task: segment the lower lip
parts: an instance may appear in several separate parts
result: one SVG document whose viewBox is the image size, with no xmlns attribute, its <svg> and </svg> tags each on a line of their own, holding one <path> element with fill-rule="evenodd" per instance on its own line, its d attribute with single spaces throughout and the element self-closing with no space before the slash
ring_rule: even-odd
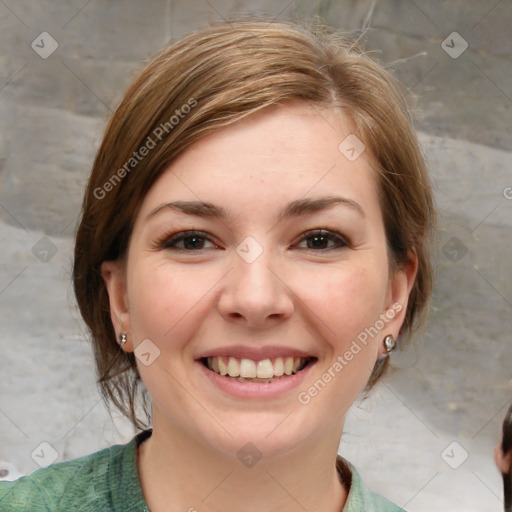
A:
<svg viewBox="0 0 512 512">
<path fill-rule="evenodd" d="M 240 382 L 225 376 L 220 375 L 208 369 L 201 361 L 196 361 L 201 370 L 212 383 L 222 391 L 232 396 L 239 398 L 271 398 L 279 396 L 298 388 L 315 363 L 309 363 L 304 369 L 293 375 L 288 376 L 269 383 L 244 382 Z"/>
</svg>

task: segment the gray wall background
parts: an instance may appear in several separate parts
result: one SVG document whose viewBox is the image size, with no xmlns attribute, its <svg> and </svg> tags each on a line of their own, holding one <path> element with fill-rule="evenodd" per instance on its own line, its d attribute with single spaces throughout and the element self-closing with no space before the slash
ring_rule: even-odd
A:
<svg viewBox="0 0 512 512">
<path fill-rule="evenodd" d="M 410 349 L 394 356 L 394 371 L 375 392 L 369 406 L 361 404 L 348 424 L 340 452 L 349 454 L 371 486 L 412 511 L 431 510 L 433 503 L 456 510 L 500 510 L 501 482 L 490 457 L 505 409 L 512 398 L 512 188 L 512 3 L 508 0 L 438 0 L 427 2 L 400 0 L 239 1 L 235 0 L 138 1 L 78 0 L 58 1 L 1 0 L 0 11 L 0 458 L 26 473 L 39 467 L 33 451 L 43 450 L 63 461 L 130 438 L 133 431 L 119 417 L 112 424 L 94 387 L 94 367 L 69 285 L 72 244 L 84 186 L 106 122 L 138 68 L 171 40 L 209 21 L 239 13 L 270 13 L 276 17 L 320 16 L 327 22 L 357 36 L 367 24 L 366 47 L 379 60 L 387 64 L 406 85 L 434 182 L 441 216 L 438 255 L 438 276 L 428 331 Z M 469 497 L 467 505 L 454 489 Z M 454 59 L 466 41 L 468 48 Z"/>
</svg>

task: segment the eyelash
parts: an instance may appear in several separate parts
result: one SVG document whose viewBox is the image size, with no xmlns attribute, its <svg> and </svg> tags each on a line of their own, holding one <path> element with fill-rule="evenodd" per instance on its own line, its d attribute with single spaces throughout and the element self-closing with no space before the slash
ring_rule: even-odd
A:
<svg viewBox="0 0 512 512">
<path fill-rule="evenodd" d="M 165 250 L 167 249 L 199 254 L 204 249 L 196 249 L 190 250 L 183 248 L 178 248 L 173 244 L 191 238 L 199 238 L 214 243 L 204 232 L 198 231 L 181 231 L 183 232 L 169 233 L 165 235 L 154 244 L 155 249 Z M 339 244 L 332 247 L 318 250 L 307 248 L 301 248 L 301 250 L 307 250 L 317 252 L 324 252 L 336 249 L 341 249 L 349 246 L 350 245 L 342 235 L 338 232 L 324 229 L 314 229 L 303 234 L 299 242 L 315 237 L 322 237 Z"/>
</svg>

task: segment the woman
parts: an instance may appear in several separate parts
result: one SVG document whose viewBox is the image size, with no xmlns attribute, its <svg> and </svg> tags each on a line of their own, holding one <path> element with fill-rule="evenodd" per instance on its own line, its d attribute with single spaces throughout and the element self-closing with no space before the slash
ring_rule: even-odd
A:
<svg viewBox="0 0 512 512">
<path fill-rule="evenodd" d="M 502 429 L 502 437 L 501 442 L 495 447 L 495 460 L 498 468 L 502 474 L 504 493 L 504 508 L 505 512 L 512 512 L 512 405 L 510 405 L 503 422 Z"/>
<path fill-rule="evenodd" d="M 306 28 L 290 23 L 251 19 L 223 23 L 195 32 L 163 51 L 143 70 L 126 93 L 107 128 L 89 180 L 75 246 L 74 283 L 80 311 L 91 332 L 102 392 L 143 431 L 130 443 L 50 467 L 0 487 L 1 505 L 13 510 L 55 510 L 190 511 L 251 510 L 394 511 L 402 509 L 367 489 L 352 464 L 336 455 L 346 412 L 364 389 L 372 386 L 383 372 L 398 338 L 401 344 L 421 324 L 431 292 L 430 239 L 435 219 L 430 184 L 402 94 L 388 74 L 347 40 L 321 28 Z"/>
</svg>

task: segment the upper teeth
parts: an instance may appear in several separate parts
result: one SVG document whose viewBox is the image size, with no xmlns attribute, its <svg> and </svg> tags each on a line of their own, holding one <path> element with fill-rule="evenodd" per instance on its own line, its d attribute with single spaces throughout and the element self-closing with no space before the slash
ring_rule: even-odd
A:
<svg viewBox="0 0 512 512">
<path fill-rule="evenodd" d="M 233 357 L 226 358 L 221 356 L 207 358 L 207 365 L 209 369 L 221 375 L 228 375 L 231 377 L 254 378 L 265 378 L 279 377 L 285 374 L 290 375 L 297 372 L 306 361 L 306 359 L 299 357 L 279 357 L 273 360 L 267 359 L 256 361 L 244 358 L 240 359 Z"/>
</svg>

